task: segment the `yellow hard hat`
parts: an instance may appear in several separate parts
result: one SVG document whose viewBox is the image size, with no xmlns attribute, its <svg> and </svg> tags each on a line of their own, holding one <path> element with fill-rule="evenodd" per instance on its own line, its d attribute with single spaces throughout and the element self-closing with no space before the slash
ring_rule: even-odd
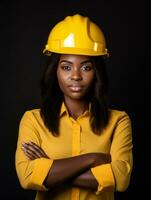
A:
<svg viewBox="0 0 151 200">
<path fill-rule="evenodd" d="M 78 14 L 71 16 L 67 16 L 64 20 L 57 23 L 51 31 L 49 35 L 47 43 L 44 50 L 43 49 L 43 53 L 47 55 L 51 55 L 51 52 L 59 53 L 64 54 L 71 54 L 86 55 L 91 56 L 108 55 L 105 38 L 103 33 L 101 29 L 93 22 L 87 17 L 82 16 Z"/>
</svg>

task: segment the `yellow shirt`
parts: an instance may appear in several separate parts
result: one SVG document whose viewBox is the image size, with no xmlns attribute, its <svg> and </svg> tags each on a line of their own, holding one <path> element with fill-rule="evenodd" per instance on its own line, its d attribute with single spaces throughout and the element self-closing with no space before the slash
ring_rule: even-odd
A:
<svg viewBox="0 0 151 200">
<path fill-rule="evenodd" d="M 40 110 L 37 109 L 26 111 L 22 118 L 20 123 L 18 140 L 16 152 L 16 169 L 19 180 L 23 188 L 37 190 L 36 200 L 114 200 L 114 190 L 123 191 L 128 187 L 132 168 L 132 136 L 131 123 L 128 115 L 124 111 L 112 110 L 109 123 L 100 135 L 94 134 L 91 130 L 89 122 L 89 112 L 87 111 L 76 120 L 75 120 L 69 116 L 65 106 L 63 102 L 60 115 L 60 137 L 54 137 L 48 130 L 44 124 L 40 114 Z M 90 170 L 98 182 L 98 189 L 95 191 L 73 187 L 68 188 L 63 191 L 58 190 L 56 194 L 53 194 L 44 187 L 43 182 L 52 166 L 54 159 L 60 159 L 88 153 L 94 152 L 110 153 L 113 161 L 109 164 L 98 165 Z M 23 143 L 23 142 L 32 141 L 42 148 L 51 159 L 41 158 L 30 161 L 32 160 L 27 159 L 21 148 Z"/>
</svg>

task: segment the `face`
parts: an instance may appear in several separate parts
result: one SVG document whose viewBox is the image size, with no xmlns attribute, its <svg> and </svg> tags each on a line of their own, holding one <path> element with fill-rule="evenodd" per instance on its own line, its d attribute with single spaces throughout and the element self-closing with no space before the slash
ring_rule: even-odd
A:
<svg viewBox="0 0 151 200">
<path fill-rule="evenodd" d="M 76 100 L 80 100 L 84 98 L 89 91 L 92 85 L 94 78 L 95 74 L 94 69 L 94 64 L 89 56 L 73 55 L 61 55 L 58 65 L 57 71 L 57 75 L 58 81 L 60 88 L 64 95 L 65 99 L 68 98 Z"/>
</svg>

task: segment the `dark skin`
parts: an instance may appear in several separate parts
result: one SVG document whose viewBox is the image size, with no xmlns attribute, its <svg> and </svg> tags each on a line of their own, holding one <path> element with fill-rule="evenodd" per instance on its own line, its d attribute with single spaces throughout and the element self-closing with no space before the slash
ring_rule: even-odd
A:
<svg viewBox="0 0 151 200">
<path fill-rule="evenodd" d="M 67 181 L 70 180 L 70 184 L 73 186 L 96 190 L 98 186 L 98 184 L 96 180 L 92 174 L 90 170 L 90 168 L 103 164 L 112 162 L 111 161 L 111 159 L 110 155 L 101 153 L 87 153 L 89 154 L 85 154 L 69 158 L 63 159 L 54 160 L 53 164 L 44 182 L 45 186 L 50 189 L 56 186 L 58 186 L 62 183 Z M 49 158 L 46 154 L 39 146 L 32 142 L 28 142 L 23 144 L 22 149 L 24 152 L 28 159 L 32 160 L 43 157 L 49 159 Z"/>
<path fill-rule="evenodd" d="M 89 56 L 71 55 L 61 55 L 57 70 L 58 83 L 64 95 L 64 101 L 71 117 L 72 117 L 76 120 L 79 116 L 87 110 L 90 103 L 84 98 L 89 91 L 91 87 L 94 80 L 95 73 L 94 68 L 94 64 Z M 88 153 L 86 154 L 80 155 L 68 158 L 62 159 L 54 160 L 51 169 L 48 174 L 44 181 L 45 186 L 50 189 L 65 183 L 69 184 L 73 186 L 95 190 L 98 188 L 98 184 L 92 173 L 90 169 L 99 165 L 111 162 L 111 157 L 109 154 L 99 153 Z M 32 160 L 43 157 L 49 159 L 45 152 L 38 146 L 34 143 L 29 141 L 28 143 L 23 143 L 23 150 L 28 159 Z"/>
<path fill-rule="evenodd" d="M 88 109 L 89 102 L 84 98 L 89 91 L 92 85 L 95 76 L 94 65 L 92 61 L 89 56 L 69 55 L 62 55 L 59 62 L 57 70 L 58 83 L 64 95 L 64 101 L 69 112 L 72 117 L 76 119 L 77 118 L 86 110 Z"/>
</svg>

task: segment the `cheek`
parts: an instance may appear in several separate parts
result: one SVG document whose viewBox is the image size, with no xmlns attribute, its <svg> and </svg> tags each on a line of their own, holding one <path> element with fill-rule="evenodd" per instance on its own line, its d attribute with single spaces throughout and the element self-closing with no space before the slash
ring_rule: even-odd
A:
<svg viewBox="0 0 151 200">
<path fill-rule="evenodd" d="M 63 74 L 58 71 L 57 73 L 57 77 L 59 85 L 61 89 L 62 91 L 63 89 L 66 84 L 66 77 L 63 75 L 65 74 Z"/>
<path fill-rule="evenodd" d="M 94 73 L 92 73 L 88 74 L 85 78 L 85 82 L 86 81 L 88 85 L 91 85 L 94 79 L 95 75 Z"/>
<path fill-rule="evenodd" d="M 63 82 L 62 81 L 62 74 L 58 68 L 57 73 L 57 78 L 59 83 Z"/>
</svg>

